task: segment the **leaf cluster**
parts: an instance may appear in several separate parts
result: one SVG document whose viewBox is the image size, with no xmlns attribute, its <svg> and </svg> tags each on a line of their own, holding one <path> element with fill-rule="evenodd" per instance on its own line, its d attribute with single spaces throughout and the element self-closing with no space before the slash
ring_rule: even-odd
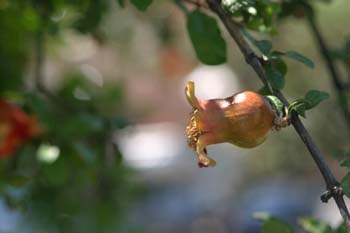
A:
<svg viewBox="0 0 350 233">
<path fill-rule="evenodd" d="M 258 213 L 255 217 L 259 220 L 263 222 L 262 229 L 261 233 L 292 233 L 296 232 L 290 224 L 278 218 L 272 217 L 267 214 L 263 213 Z M 340 224 L 337 228 L 333 229 L 326 223 L 320 220 L 312 218 L 301 218 L 298 222 L 304 233 L 346 233 L 346 230 L 344 224 Z"/>
</svg>

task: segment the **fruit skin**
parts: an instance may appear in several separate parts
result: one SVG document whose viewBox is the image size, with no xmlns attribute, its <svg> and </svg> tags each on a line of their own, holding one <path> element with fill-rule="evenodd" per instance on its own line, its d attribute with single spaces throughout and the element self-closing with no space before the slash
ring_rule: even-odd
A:
<svg viewBox="0 0 350 233">
<path fill-rule="evenodd" d="M 222 99 L 198 100 L 194 94 L 194 82 L 189 82 L 186 88 L 186 95 L 189 102 L 193 108 L 187 129 L 187 136 L 189 146 L 196 150 L 200 167 L 215 166 L 216 162 L 207 156 L 205 148 L 207 145 L 228 142 L 243 148 L 252 148 L 257 146 L 264 142 L 268 133 L 274 126 L 276 115 L 271 106 L 266 98 L 256 92 L 248 91 L 240 92 L 228 98 Z"/>
</svg>

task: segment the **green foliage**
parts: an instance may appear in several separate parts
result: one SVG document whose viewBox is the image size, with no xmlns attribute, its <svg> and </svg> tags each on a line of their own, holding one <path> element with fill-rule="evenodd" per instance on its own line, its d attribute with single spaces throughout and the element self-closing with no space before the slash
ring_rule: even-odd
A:
<svg viewBox="0 0 350 233">
<path fill-rule="evenodd" d="M 271 60 L 276 59 L 283 57 L 285 57 L 293 59 L 302 63 L 310 68 L 314 68 L 314 63 L 310 59 L 299 53 L 295 51 L 279 52 L 281 51 L 271 51 L 272 47 L 272 45 L 271 41 L 265 40 L 255 40 L 249 33 L 245 32 L 245 36 L 251 41 L 253 45 L 259 49 L 261 53 Z"/>
<path fill-rule="evenodd" d="M 267 78 L 271 85 L 274 89 L 283 89 L 285 85 L 285 76 L 287 72 L 287 66 L 282 59 L 274 59 L 269 62 L 264 66 Z"/>
<path fill-rule="evenodd" d="M 288 51 L 282 54 L 282 55 L 287 57 L 290 58 L 295 59 L 295 60 L 300 62 L 311 68 L 314 68 L 314 64 L 310 59 L 299 53 L 294 51 Z"/>
<path fill-rule="evenodd" d="M 29 90 L 23 86 L 29 80 L 23 80 L 31 69 L 27 69 L 37 63 L 36 56 L 38 44 L 49 49 L 54 47 L 51 38 L 58 40 L 62 29 L 76 29 L 76 33 L 95 36 L 109 7 L 109 0 L 78 0 L 20 1 L 15 0 L 0 4 L 0 61 L 0 99 L 10 98 L 27 113 L 34 115 L 43 129 L 42 135 L 19 147 L 10 158 L 0 160 L 0 195 L 10 207 L 22 211 L 23 219 L 34 232 L 53 232 L 49 229 L 56 228 L 63 232 L 109 232 L 111 227 L 117 231 L 128 227 L 123 217 L 130 200 L 134 199 L 139 191 L 136 183 L 128 184 L 134 173 L 122 163 L 122 155 L 118 147 L 112 140 L 111 134 L 130 124 L 122 110 L 124 106 L 124 87 L 119 83 L 107 83 L 103 88 L 92 83 L 81 73 L 75 71 L 61 77 L 64 81 L 53 90 L 46 92 Z M 63 12 L 68 12 L 66 19 L 61 20 L 54 19 Z M 78 98 L 77 90 L 84 93 L 87 98 Z M 44 36 L 46 41 L 38 41 L 39 35 Z"/>
<path fill-rule="evenodd" d="M 341 183 L 341 187 L 343 188 L 344 194 L 348 197 L 350 197 L 350 172 L 348 173 L 347 174 L 347 175 L 342 178 Z"/>
<path fill-rule="evenodd" d="M 267 87 L 265 86 L 264 86 L 260 88 L 257 92 L 262 95 L 270 95 L 271 94 Z"/>
<path fill-rule="evenodd" d="M 292 233 L 294 232 L 291 226 L 290 226 L 284 222 L 280 220 L 276 219 L 268 219 L 264 224 L 262 229 L 262 233 Z"/>
<path fill-rule="evenodd" d="M 2 32 L 0 34 L 0 84 L 0 93 L 6 91 L 15 90 L 21 87 L 22 83 L 22 77 L 29 55 L 31 42 L 33 38 L 32 33 L 37 29 L 37 17 L 31 8 L 28 7 L 18 8 L 10 4 L 7 9 L 0 9 L 0 27 Z"/>
<path fill-rule="evenodd" d="M 305 96 L 305 100 L 309 103 L 307 105 L 307 109 L 309 109 L 313 108 L 319 104 L 321 102 L 329 98 L 329 94 L 328 93 L 316 90 L 309 90 Z"/>
<path fill-rule="evenodd" d="M 344 167 L 350 167 L 350 159 L 346 159 L 342 161 L 340 165 Z"/>
<path fill-rule="evenodd" d="M 264 68 L 268 79 L 272 87 L 279 90 L 283 89 L 285 85 L 285 76 L 287 72 L 287 66 L 283 59 L 281 58 L 285 57 L 290 58 L 300 62 L 313 69 L 314 64 L 311 60 L 299 53 L 294 51 L 289 51 L 285 52 L 275 51 L 272 50 L 272 42 L 268 40 L 257 40 L 246 30 L 242 30 L 243 33 L 248 40 L 262 53 L 264 61 Z"/>
<path fill-rule="evenodd" d="M 226 44 L 224 40 L 221 35 L 220 30 L 215 19 L 202 13 L 198 10 L 196 10 L 187 15 L 187 29 L 198 59 L 205 64 L 210 65 L 217 65 L 226 62 Z"/>
<path fill-rule="evenodd" d="M 255 214 L 255 218 L 263 222 L 263 224 L 261 232 L 264 233 L 293 233 L 294 231 L 292 227 L 287 223 L 280 219 L 272 217 L 267 214 L 263 213 L 261 214 L 257 213 L 259 214 Z"/>
<path fill-rule="evenodd" d="M 152 0 L 130 0 L 131 3 L 138 9 L 142 11 L 144 11 L 149 7 L 152 2 Z"/>
<path fill-rule="evenodd" d="M 260 41 L 255 41 L 255 44 L 257 48 L 261 51 L 261 53 L 265 54 L 269 54 L 272 48 L 272 42 L 267 40 L 258 40 Z"/>
<path fill-rule="evenodd" d="M 299 220 L 299 224 L 301 225 L 305 232 L 306 233 L 331 233 L 333 232 L 331 227 L 327 224 L 318 220 L 311 218 L 303 218 Z"/>
<path fill-rule="evenodd" d="M 266 97 L 272 106 L 275 111 L 278 115 L 278 116 L 282 116 L 284 111 L 282 110 L 284 110 L 284 106 L 282 102 L 278 98 L 278 97 L 270 95 L 267 95 Z"/>
<path fill-rule="evenodd" d="M 108 8 L 108 1 L 106 0 L 95 0 L 93 1 L 89 1 L 87 6 L 84 12 L 80 18 L 76 21 L 74 26 L 82 33 L 88 33 L 96 31 L 99 25 L 102 20 L 103 16 L 107 10 Z"/>
<path fill-rule="evenodd" d="M 348 67 L 350 64 L 350 37 L 347 37 L 345 40 L 344 45 L 343 43 L 342 47 L 334 49 L 331 52 L 331 54 L 334 59 L 340 60 L 343 61 Z"/>
<path fill-rule="evenodd" d="M 272 42 L 268 40 L 257 40 L 247 31 L 249 30 L 242 29 L 242 32 L 247 39 L 257 48 L 259 49 L 262 54 L 266 55 L 270 54 L 270 52 L 272 48 Z"/>
<path fill-rule="evenodd" d="M 336 229 L 334 233 L 346 233 L 347 232 L 346 229 L 345 224 L 340 224 L 338 228 Z"/>
<path fill-rule="evenodd" d="M 124 6 L 125 8 L 125 0 L 117 0 L 117 2 L 119 5 L 119 6 L 123 8 Z"/>
<path fill-rule="evenodd" d="M 274 32 L 274 20 L 276 19 L 277 15 L 280 10 L 280 4 L 274 1 L 267 0 L 261 1 L 242 0 L 232 1 L 228 0 L 224 0 L 222 3 L 226 11 L 234 17 L 241 19 L 246 27 L 250 29 L 256 30 L 262 32 Z"/>
<path fill-rule="evenodd" d="M 291 233 L 295 232 L 292 226 L 284 221 L 280 219 L 272 217 L 265 213 L 257 213 L 254 217 L 259 220 L 263 222 L 261 233 Z M 346 229 L 344 224 L 340 224 L 336 229 L 332 229 L 328 224 L 320 220 L 312 218 L 301 218 L 298 222 L 302 228 L 304 233 L 345 233 Z"/>
<path fill-rule="evenodd" d="M 329 98 L 329 94 L 328 93 L 316 90 L 312 90 L 308 91 L 303 99 L 299 99 L 292 102 L 288 108 L 290 112 L 291 111 L 293 110 L 295 111 L 300 115 L 304 117 L 306 117 L 305 112 L 307 110 L 309 110 L 315 107 L 321 102 Z"/>
</svg>

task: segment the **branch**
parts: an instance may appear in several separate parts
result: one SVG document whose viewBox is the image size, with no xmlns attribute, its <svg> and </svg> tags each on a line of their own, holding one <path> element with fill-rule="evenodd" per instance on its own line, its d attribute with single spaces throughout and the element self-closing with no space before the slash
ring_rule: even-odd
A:
<svg viewBox="0 0 350 233">
<path fill-rule="evenodd" d="M 323 37 L 315 19 L 315 15 L 313 14 L 311 6 L 305 4 L 304 8 L 306 15 L 307 21 L 316 40 L 318 44 L 319 50 L 325 62 L 334 87 L 336 89 L 339 101 L 347 97 L 346 93 L 347 89 L 347 84 L 343 83 L 333 61 L 331 57 L 330 52 L 326 43 Z M 346 123 L 348 127 L 348 133 L 350 133 L 350 108 L 346 105 L 339 103 L 342 110 Z"/>
<path fill-rule="evenodd" d="M 333 197 L 337 205 L 346 225 L 347 232 L 350 233 L 350 215 L 343 198 L 343 193 L 339 184 L 325 161 L 324 156 L 316 145 L 308 132 L 296 114 L 292 112 L 292 124 L 316 163 L 324 179 L 326 184 L 328 196 L 322 199 L 323 202 L 327 202 L 331 197 Z M 220 0 L 206 0 L 211 10 L 217 14 L 236 43 L 243 54 L 247 63 L 254 69 L 260 79 L 264 84 L 268 83 L 266 75 L 258 56 L 253 51 L 244 38 L 239 28 L 226 13 L 224 9 L 222 8 Z M 274 95 L 281 99 L 285 106 L 289 106 L 288 102 L 282 93 L 278 90 L 274 90 Z"/>
</svg>

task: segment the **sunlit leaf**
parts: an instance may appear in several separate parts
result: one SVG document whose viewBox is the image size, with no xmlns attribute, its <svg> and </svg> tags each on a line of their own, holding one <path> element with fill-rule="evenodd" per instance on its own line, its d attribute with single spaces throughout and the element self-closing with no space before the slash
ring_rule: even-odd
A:
<svg viewBox="0 0 350 233">
<path fill-rule="evenodd" d="M 321 221 L 315 219 L 309 218 L 301 218 L 299 222 L 302 227 L 305 231 L 305 233 L 332 233 L 332 228 L 327 224 Z"/>
<path fill-rule="evenodd" d="M 280 99 L 278 97 L 270 95 L 266 96 L 266 97 L 269 101 L 271 104 L 273 108 L 277 113 L 280 116 L 284 115 L 283 114 L 283 108 L 284 106 Z"/>
</svg>

